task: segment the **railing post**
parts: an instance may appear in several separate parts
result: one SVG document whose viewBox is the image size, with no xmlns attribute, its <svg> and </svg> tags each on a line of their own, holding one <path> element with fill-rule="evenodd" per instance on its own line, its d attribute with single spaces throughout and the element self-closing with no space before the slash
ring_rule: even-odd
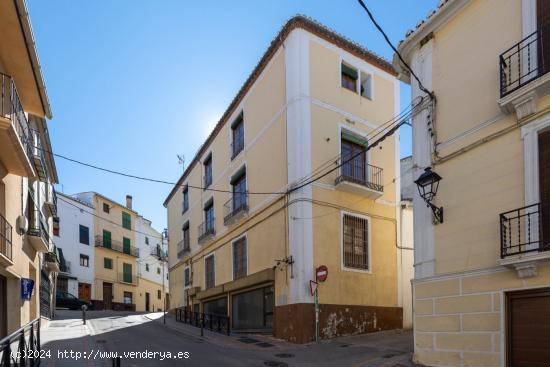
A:
<svg viewBox="0 0 550 367">
<path fill-rule="evenodd" d="M 200 313 L 200 317 L 201 323 L 200 321 L 201 327 L 201 337 L 205 336 L 204 335 L 204 313 L 202 313 L 201 315 Z"/>
<path fill-rule="evenodd" d="M 230 317 L 228 316 L 226 320 L 227 320 L 227 334 L 229 337 L 230 333 Z"/>
<path fill-rule="evenodd" d="M 35 353 L 34 353 L 36 349 L 35 350 L 34 341 L 34 323 L 31 323 L 30 333 L 29 340 L 29 346 L 31 357 L 29 358 L 30 362 L 30 366 L 34 367 L 35 363 L 34 362 L 34 357 L 36 357 Z M 41 352 L 38 352 L 38 356 L 39 354 Z M 24 336 L 24 332 L 23 330 L 23 334 Z"/>
</svg>

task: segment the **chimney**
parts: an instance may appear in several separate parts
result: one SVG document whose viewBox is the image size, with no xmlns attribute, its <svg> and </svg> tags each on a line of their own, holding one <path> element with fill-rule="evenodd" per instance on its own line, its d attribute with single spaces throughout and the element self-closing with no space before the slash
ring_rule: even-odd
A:
<svg viewBox="0 0 550 367">
<path fill-rule="evenodd" d="M 130 195 L 126 195 L 126 207 L 131 210 L 132 210 L 132 196 Z"/>
</svg>

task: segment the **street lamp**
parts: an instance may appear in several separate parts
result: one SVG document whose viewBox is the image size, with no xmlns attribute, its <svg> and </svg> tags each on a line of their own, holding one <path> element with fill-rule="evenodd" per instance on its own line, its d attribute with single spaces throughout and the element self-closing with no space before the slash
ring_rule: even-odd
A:
<svg viewBox="0 0 550 367">
<path fill-rule="evenodd" d="M 443 208 L 435 206 L 432 202 L 437 193 L 438 187 L 442 177 L 436 173 L 431 170 L 431 167 L 427 167 L 425 170 L 416 181 L 414 181 L 418 188 L 419 194 L 431 209 L 435 219 L 434 224 L 443 223 Z"/>
</svg>

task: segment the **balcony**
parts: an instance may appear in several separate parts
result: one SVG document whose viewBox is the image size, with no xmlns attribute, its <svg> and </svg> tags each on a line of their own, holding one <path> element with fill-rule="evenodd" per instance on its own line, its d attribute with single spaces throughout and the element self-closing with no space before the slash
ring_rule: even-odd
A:
<svg viewBox="0 0 550 367">
<path fill-rule="evenodd" d="M 550 39 L 550 29 L 536 31 L 505 51 L 499 56 L 500 78 L 500 102 L 501 107 L 510 112 L 515 110 L 519 118 L 529 115 L 536 112 L 536 99 L 541 92 L 545 93 L 550 90 L 550 52 L 547 46 Z"/>
<path fill-rule="evenodd" d="M 502 265 L 513 265 L 518 271 L 525 270 L 527 266 L 531 267 L 534 261 L 550 258 L 550 203 L 538 203 L 532 205 L 510 211 L 500 214 L 500 231 L 501 247 L 500 256 Z"/>
<path fill-rule="evenodd" d="M 232 198 L 224 204 L 224 224 L 227 225 L 234 223 L 247 214 L 249 210 L 248 201 L 248 194 L 244 193 L 234 193 Z"/>
<path fill-rule="evenodd" d="M 35 209 L 29 219 L 29 226 L 27 232 L 27 237 L 30 243 L 37 252 L 41 252 L 45 253 L 49 251 L 50 235 L 49 236 L 48 226 L 42 213 L 36 209 Z"/>
<path fill-rule="evenodd" d="M 139 278 L 136 274 L 130 273 L 119 272 L 118 274 L 117 272 L 117 280 L 118 282 L 136 286 L 139 284 Z"/>
<path fill-rule="evenodd" d="M 95 247 L 100 247 L 104 248 L 121 253 L 136 257 L 139 257 L 139 249 L 134 246 L 127 246 L 125 247 L 121 241 L 113 240 L 106 241 L 100 234 L 95 237 Z"/>
<path fill-rule="evenodd" d="M 27 118 L 24 112 L 14 81 L 10 76 L 0 73 L 0 161 L 5 167 L 7 172 L 15 175 L 34 178 L 35 176 L 34 159 L 32 158 L 31 135 Z"/>
<path fill-rule="evenodd" d="M 201 243 L 206 241 L 215 236 L 216 233 L 215 228 L 215 219 L 212 217 L 204 222 L 198 226 L 198 231 L 199 235 L 198 238 L 198 242 Z"/>
<path fill-rule="evenodd" d="M 4 265 L 9 265 L 13 264 L 12 259 L 12 227 L 6 219 L 0 214 L 0 262 Z"/>
<path fill-rule="evenodd" d="M 45 205 L 48 209 L 53 217 L 57 215 L 57 197 L 55 189 L 52 184 L 47 184 L 46 186 Z"/>
<path fill-rule="evenodd" d="M 46 252 L 44 255 L 44 268 L 49 272 L 59 272 L 60 270 L 59 261 L 56 253 L 52 251 L 53 252 Z"/>
<path fill-rule="evenodd" d="M 190 243 L 189 238 L 184 238 L 178 243 L 177 248 L 177 257 L 178 259 L 182 259 L 187 253 L 190 253 Z"/>
<path fill-rule="evenodd" d="M 157 245 L 151 249 L 150 255 L 156 257 L 160 260 L 164 260 L 166 257 L 166 251 L 163 250 L 160 245 Z"/>
<path fill-rule="evenodd" d="M 368 197 L 372 199 L 376 199 L 383 195 L 383 169 L 366 163 L 354 161 L 350 161 L 343 164 L 340 169 L 340 174 L 336 179 L 335 184 L 337 188 L 354 194 Z"/>
<path fill-rule="evenodd" d="M 66 273 L 70 274 L 71 272 L 71 262 L 66 260 L 65 260 L 60 262 L 60 272 Z"/>
<path fill-rule="evenodd" d="M 46 154 L 43 148 L 41 138 L 40 132 L 36 130 L 31 129 L 32 145 L 32 154 L 36 170 L 39 180 L 43 182 L 47 182 L 48 172 L 46 160 L 45 156 Z"/>
</svg>

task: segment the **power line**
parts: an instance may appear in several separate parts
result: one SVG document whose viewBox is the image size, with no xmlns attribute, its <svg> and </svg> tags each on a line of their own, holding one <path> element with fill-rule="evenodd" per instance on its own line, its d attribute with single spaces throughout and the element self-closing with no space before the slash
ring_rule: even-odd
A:
<svg viewBox="0 0 550 367">
<path fill-rule="evenodd" d="M 392 49 L 396 54 L 401 62 L 408 70 L 418 83 L 420 89 L 430 97 L 430 99 L 434 99 L 433 93 L 427 90 L 423 85 L 421 81 L 401 55 L 389 39 L 387 35 L 380 25 L 379 25 L 366 5 L 363 0 L 358 0 L 360 5 L 367 13 L 370 19 L 374 25 L 383 36 L 385 40 Z"/>
</svg>

